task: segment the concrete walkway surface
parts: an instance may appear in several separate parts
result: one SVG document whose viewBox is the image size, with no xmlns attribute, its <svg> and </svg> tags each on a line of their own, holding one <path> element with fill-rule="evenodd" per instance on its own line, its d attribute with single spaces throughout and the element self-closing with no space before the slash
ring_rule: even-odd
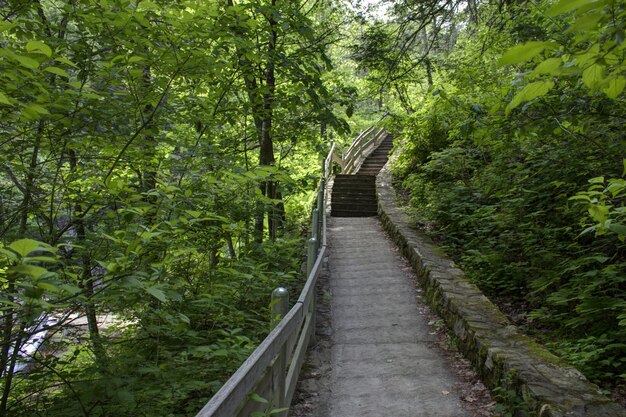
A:
<svg viewBox="0 0 626 417">
<path fill-rule="evenodd" d="M 386 236 L 376 217 L 346 218 L 329 218 L 329 260 L 332 339 L 328 403 L 323 407 L 328 417 L 459 417 L 468 415 L 463 409 L 455 385 L 457 381 L 434 344 L 435 335 L 418 307 L 412 273 Z"/>
</svg>

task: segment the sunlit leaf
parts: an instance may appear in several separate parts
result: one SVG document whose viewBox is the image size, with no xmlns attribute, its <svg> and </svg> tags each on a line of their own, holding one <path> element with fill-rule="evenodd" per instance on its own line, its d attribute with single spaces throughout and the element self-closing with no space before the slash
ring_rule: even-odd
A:
<svg viewBox="0 0 626 417">
<path fill-rule="evenodd" d="M 537 75 L 544 74 L 553 75 L 557 74 L 559 68 L 560 68 L 562 61 L 560 58 L 550 58 L 545 60 L 538 65 L 533 72 L 533 75 Z"/>
<path fill-rule="evenodd" d="M 34 251 L 39 250 L 46 249 L 42 247 L 42 243 L 35 240 L 29 239 L 21 239 L 11 243 L 8 247 L 23 257 L 29 254 Z"/>
<path fill-rule="evenodd" d="M 522 63 L 530 60 L 545 50 L 545 49 L 554 47 L 554 42 L 544 42 L 532 41 L 521 45 L 517 45 L 505 52 L 499 61 L 501 65 Z"/>
<path fill-rule="evenodd" d="M 9 99 L 4 93 L 0 92 L 0 104 L 12 105 L 12 104 Z"/>
<path fill-rule="evenodd" d="M 591 3 L 599 3 L 595 1 L 585 0 L 561 0 L 548 10 L 546 14 L 549 16 L 554 16 L 560 14 L 566 13 L 577 9 L 583 6 L 589 5 Z"/>
<path fill-rule="evenodd" d="M 616 99 L 623 91 L 626 85 L 626 79 L 623 75 L 616 78 L 612 78 L 608 83 L 608 86 L 602 90 L 608 97 L 612 99 Z"/>
<path fill-rule="evenodd" d="M 77 65 L 65 57 L 57 57 L 56 56 L 55 61 L 74 67 L 77 67 Z"/>
<path fill-rule="evenodd" d="M 51 57 L 52 53 L 52 51 L 50 47 L 44 43 L 40 41 L 30 41 L 26 44 L 26 48 L 28 52 L 33 53 L 37 53 L 42 54 L 48 57 Z"/>
<path fill-rule="evenodd" d="M 582 78 L 585 85 L 589 88 L 593 90 L 598 89 L 604 81 L 604 67 L 599 64 L 593 64 L 588 68 L 583 71 Z"/>
<path fill-rule="evenodd" d="M 15 55 L 14 58 L 24 67 L 31 69 L 36 69 L 38 68 L 40 64 L 37 60 L 24 56 L 19 55 Z"/>
<path fill-rule="evenodd" d="M 518 93 L 516 95 L 506 108 L 505 112 L 507 115 L 515 108 L 521 104 L 525 102 L 530 101 L 544 95 L 551 90 L 554 86 L 554 82 L 550 80 L 543 81 L 539 81 L 531 83 L 527 85 Z"/>
<path fill-rule="evenodd" d="M 593 206 L 589 207 L 588 211 L 590 215 L 593 220 L 599 223 L 604 223 L 607 219 L 610 208 L 609 206 L 601 205 L 591 205 Z"/>
<path fill-rule="evenodd" d="M 67 78 L 71 77 L 70 76 L 66 71 L 58 67 L 53 66 L 49 66 L 49 67 L 44 68 L 44 71 L 50 72 L 50 73 L 54 74 Z"/>
</svg>

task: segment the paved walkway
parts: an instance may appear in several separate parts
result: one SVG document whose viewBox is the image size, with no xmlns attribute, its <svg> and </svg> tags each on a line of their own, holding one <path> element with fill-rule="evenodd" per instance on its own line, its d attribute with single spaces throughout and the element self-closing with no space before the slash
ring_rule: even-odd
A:
<svg viewBox="0 0 626 417">
<path fill-rule="evenodd" d="M 412 274 L 386 236 L 376 217 L 362 218 L 329 218 L 329 234 L 330 252 L 329 256 L 332 334 L 331 363 L 332 370 L 328 388 L 330 392 L 325 409 L 330 417 L 455 417 L 466 416 L 454 386 L 456 381 L 434 344 L 435 336 L 418 307 Z"/>
</svg>

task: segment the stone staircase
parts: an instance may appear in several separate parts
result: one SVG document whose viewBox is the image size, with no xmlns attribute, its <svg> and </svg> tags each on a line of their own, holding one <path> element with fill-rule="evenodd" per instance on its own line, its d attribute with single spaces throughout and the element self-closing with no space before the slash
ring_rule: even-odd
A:
<svg viewBox="0 0 626 417">
<path fill-rule="evenodd" d="M 393 145 L 393 137 L 388 134 L 379 147 L 366 158 L 356 175 L 336 175 L 334 181 L 331 197 L 331 215 L 334 217 L 369 217 L 376 216 L 378 211 L 375 183 L 376 176 L 388 159 L 388 154 Z"/>
<path fill-rule="evenodd" d="M 393 146 L 393 136 L 389 134 L 382 142 L 377 149 L 372 152 L 365 160 L 356 175 L 369 175 L 376 176 L 388 160 L 388 155 Z"/>
</svg>

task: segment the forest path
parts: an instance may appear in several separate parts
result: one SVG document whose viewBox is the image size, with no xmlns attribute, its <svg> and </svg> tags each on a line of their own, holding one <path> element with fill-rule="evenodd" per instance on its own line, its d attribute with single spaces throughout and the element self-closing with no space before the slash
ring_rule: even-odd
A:
<svg viewBox="0 0 626 417">
<path fill-rule="evenodd" d="M 343 417 L 392 416 L 396 417 L 437 416 L 455 417 L 468 415 L 461 406 L 460 396 L 455 387 L 457 380 L 435 343 L 436 337 L 428 322 L 424 306 L 418 304 L 413 273 L 386 235 L 377 217 L 345 218 L 329 218 L 328 228 L 330 252 L 329 259 L 330 325 L 332 329 L 330 348 L 330 375 L 328 381 L 326 402 L 319 417 L 339 416 Z"/>
</svg>

